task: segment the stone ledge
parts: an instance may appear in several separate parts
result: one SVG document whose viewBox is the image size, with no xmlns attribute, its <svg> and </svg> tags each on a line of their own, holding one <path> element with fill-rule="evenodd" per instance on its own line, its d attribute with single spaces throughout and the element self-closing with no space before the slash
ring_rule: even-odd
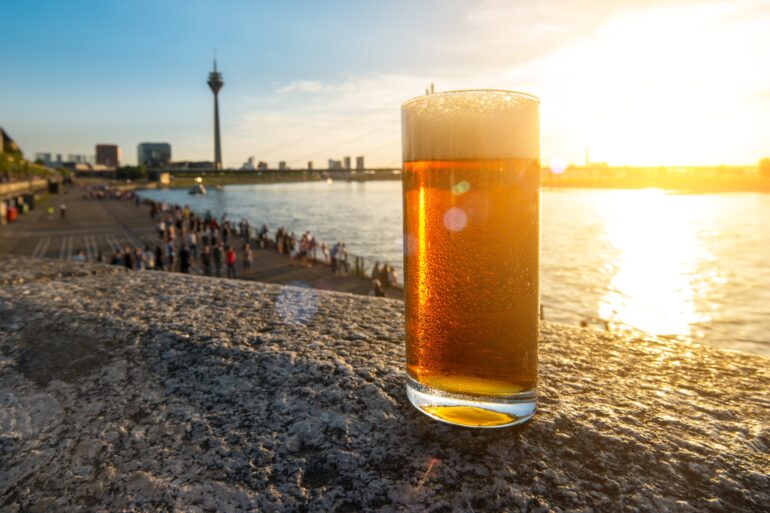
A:
<svg viewBox="0 0 770 513">
<path fill-rule="evenodd" d="M 524 428 L 484 431 L 457 428 L 433 422 L 410 407 L 404 393 L 402 302 L 260 284 L 152 272 L 134 273 L 106 266 L 70 264 L 35 259 L 0 258 L 0 511 L 435 511 L 765 511 L 770 501 L 770 372 L 767 358 L 667 340 L 643 340 L 546 323 L 541 328 L 540 412 Z"/>
</svg>

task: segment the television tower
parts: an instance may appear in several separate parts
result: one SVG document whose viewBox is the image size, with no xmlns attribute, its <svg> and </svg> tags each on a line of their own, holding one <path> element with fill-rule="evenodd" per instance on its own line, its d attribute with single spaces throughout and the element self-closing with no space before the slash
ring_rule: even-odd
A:
<svg viewBox="0 0 770 513">
<path fill-rule="evenodd" d="M 222 77 L 222 74 L 217 71 L 216 53 L 215 55 L 213 65 L 213 71 L 209 73 L 208 82 L 207 82 L 214 95 L 214 162 L 216 170 L 222 170 L 222 165 L 220 131 L 218 101 L 218 94 L 224 84 Z"/>
</svg>

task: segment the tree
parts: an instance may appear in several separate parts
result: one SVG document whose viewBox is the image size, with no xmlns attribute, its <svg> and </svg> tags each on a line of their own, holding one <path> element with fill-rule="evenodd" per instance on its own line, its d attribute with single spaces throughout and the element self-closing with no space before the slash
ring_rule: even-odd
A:
<svg viewBox="0 0 770 513">
<path fill-rule="evenodd" d="M 117 178 L 122 179 L 126 179 L 135 180 L 145 178 L 147 175 L 147 168 L 143 164 L 138 166 L 124 166 L 117 169 L 116 174 Z"/>
</svg>

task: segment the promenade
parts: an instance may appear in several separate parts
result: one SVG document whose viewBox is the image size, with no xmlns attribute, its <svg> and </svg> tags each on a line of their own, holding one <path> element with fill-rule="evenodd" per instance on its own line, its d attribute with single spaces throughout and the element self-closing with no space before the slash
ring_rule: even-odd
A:
<svg viewBox="0 0 770 513">
<path fill-rule="evenodd" d="M 96 262 L 100 251 L 104 262 L 108 264 L 115 250 L 122 251 L 125 246 L 154 249 L 160 241 L 146 205 L 137 206 L 131 201 L 107 199 L 83 199 L 83 189 L 71 188 L 63 194 L 43 196 L 35 210 L 13 223 L 0 226 L 0 254 L 28 256 L 72 261 L 81 250 L 86 262 Z M 329 266 L 319 263 L 304 267 L 271 249 L 259 249 L 252 243 L 254 262 L 247 273 L 242 266 L 240 251 L 237 265 L 237 278 L 242 279 L 310 287 L 319 289 L 367 295 L 371 287 L 370 280 L 353 276 L 332 274 Z M 403 290 L 387 288 L 387 297 L 403 299 Z M 63 220 L 59 215 L 59 206 L 62 202 L 67 205 L 67 214 Z M 192 274 L 204 274 L 197 259 L 192 268 Z M 49 206 L 54 206 L 54 215 L 50 216 L 46 211 Z"/>
</svg>

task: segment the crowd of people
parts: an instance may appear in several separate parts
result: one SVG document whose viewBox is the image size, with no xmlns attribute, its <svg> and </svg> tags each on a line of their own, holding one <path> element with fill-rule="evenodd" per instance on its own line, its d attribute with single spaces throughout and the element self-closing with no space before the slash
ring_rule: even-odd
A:
<svg viewBox="0 0 770 513">
<path fill-rule="evenodd" d="M 278 228 L 272 238 L 268 227 L 265 223 L 256 231 L 245 217 L 234 224 L 225 213 L 219 220 L 208 212 L 202 216 L 194 212 L 186 205 L 182 206 L 142 199 L 134 194 L 126 194 L 122 198 L 132 200 L 138 208 L 143 203 L 149 204 L 149 214 L 155 226 L 158 241 L 153 250 L 148 244 L 143 248 L 126 246 L 112 254 L 109 263 L 137 270 L 156 270 L 189 273 L 197 268 L 206 276 L 237 278 L 236 264 L 240 262 L 243 272 L 249 273 L 254 263 L 254 249 L 273 250 L 288 257 L 293 264 L 309 267 L 317 264 L 329 266 L 333 274 L 346 275 L 351 273 L 350 256 L 345 242 L 338 242 L 330 246 L 324 242 L 319 242 L 311 232 L 304 232 L 299 236 L 283 227 Z M 384 287 L 395 287 L 399 283 L 394 266 L 377 262 L 371 272 L 372 286 L 371 295 L 385 295 Z M 91 192 L 89 197 L 101 199 L 106 195 Z M 98 259 L 103 261 L 100 253 Z"/>
</svg>

